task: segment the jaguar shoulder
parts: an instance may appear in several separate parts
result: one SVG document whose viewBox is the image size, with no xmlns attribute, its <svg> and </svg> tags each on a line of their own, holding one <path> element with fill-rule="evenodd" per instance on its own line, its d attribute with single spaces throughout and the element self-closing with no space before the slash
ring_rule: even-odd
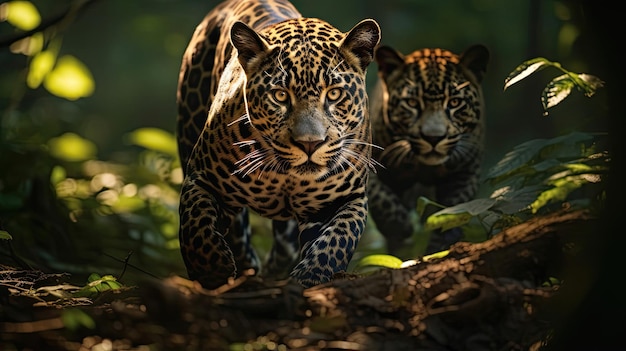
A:
<svg viewBox="0 0 626 351">
<path fill-rule="evenodd" d="M 262 266 L 250 242 L 249 210 L 274 221 L 275 243 L 263 273 L 290 271 L 290 276 L 306 287 L 330 280 L 335 273 L 346 269 L 361 235 L 367 218 L 366 184 L 371 163 L 371 136 L 365 80 L 366 72 L 380 38 L 380 28 L 374 20 L 364 19 L 345 34 L 321 19 L 305 18 L 287 1 L 226 0 L 210 11 L 196 30 L 183 57 L 177 95 L 178 112 L 177 133 L 181 161 L 185 166 L 185 178 L 181 189 L 179 236 L 182 256 L 190 278 L 209 288 L 217 287 L 250 268 L 260 274 Z"/>
<path fill-rule="evenodd" d="M 382 150 L 374 149 L 374 157 L 383 167 L 375 174 L 371 174 L 369 188 L 370 213 L 380 232 L 386 237 L 389 251 L 396 253 L 405 239 L 411 236 L 414 230 L 411 219 L 416 210 L 416 203 L 419 196 L 425 196 L 445 206 L 450 206 L 471 200 L 477 192 L 481 164 L 484 152 L 485 110 L 481 85 L 489 60 L 489 52 L 484 45 L 473 45 L 459 55 L 448 50 L 437 48 L 420 49 L 406 55 L 388 46 L 382 46 L 376 50 L 375 57 L 378 67 L 378 81 L 371 98 L 371 114 L 374 144 L 380 146 Z M 426 254 L 444 249 L 461 238 L 462 233 L 458 227 L 450 231 L 432 233 Z"/>
</svg>

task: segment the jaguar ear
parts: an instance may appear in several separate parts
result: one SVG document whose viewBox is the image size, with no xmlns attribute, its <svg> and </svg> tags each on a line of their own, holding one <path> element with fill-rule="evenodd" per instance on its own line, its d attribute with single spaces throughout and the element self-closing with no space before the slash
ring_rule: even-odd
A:
<svg viewBox="0 0 626 351">
<path fill-rule="evenodd" d="M 374 50 L 380 40 L 380 28 L 377 22 L 371 19 L 367 19 L 361 21 L 350 30 L 342 42 L 341 47 L 344 50 L 353 54 L 356 58 L 359 67 L 364 71 L 373 60 L 374 56 Z"/>
<path fill-rule="evenodd" d="M 259 34 L 243 22 L 238 21 L 231 26 L 230 37 L 231 44 L 238 50 L 238 60 L 246 72 L 248 72 L 250 67 L 255 63 L 255 59 L 258 59 L 263 54 L 268 51 L 269 45 Z"/>
<path fill-rule="evenodd" d="M 378 67 L 378 71 L 384 80 L 394 71 L 405 64 L 404 59 L 404 55 L 398 51 L 388 46 L 382 46 L 377 49 L 375 54 Z"/>
<path fill-rule="evenodd" d="M 486 72 L 490 56 L 488 49 L 483 45 L 477 44 L 479 45 L 474 45 L 465 50 L 460 56 L 460 63 L 467 68 L 473 73 L 476 78 L 478 83 L 481 82 Z"/>
</svg>

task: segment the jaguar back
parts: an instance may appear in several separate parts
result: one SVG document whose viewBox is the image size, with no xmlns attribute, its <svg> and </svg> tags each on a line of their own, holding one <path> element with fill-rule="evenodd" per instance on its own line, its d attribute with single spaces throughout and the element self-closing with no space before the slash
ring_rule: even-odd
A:
<svg viewBox="0 0 626 351">
<path fill-rule="evenodd" d="M 487 67 L 489 56 L 488 50 L 483 45 L 474 45 L 459 55 L 441 48 L 425 48 L 405 55 L 387 46 L 378 47 L 376 55 L 379 71 L 379 79 L 372 95 L 371 114 L 374 143 L 384 149 L 374 151 L 374 158 L 385 167 L 371 176 L 369 188 L 370 200 L 370 212 L 380 232 L 387 237 L 388 245 L 391 251 L 396 251 L 415 229 L 411 221 L 419 196 L 426 196 L 445 206 L 452 206 L 472 199 L 477 191 L 480 168 L 484 152 L 485 112 L 481 83 Z M 446 233 L 433 233 L 427 253 L 443 249 L 461 238 L 461 233 L 456 229 Z"/>
<path fill-rule="evenodd" d="M 232 54 L 233 48 L 227 38 L 229 30 L 236 21 L 243 21 L 249 23 L 252 28 L 262 28 L 289 19 L 302 17 L 299 11 L 288 1 L 281 0 L 263 1 L 248 1 L 232 0 L 222 2 L 210 11 L 196 28 L 184 54 L 179 75 L 176 100 L 178 108 L 177 127 L 177 137 L 179 154 L 182 166 L 186 164 L 193 148 L 206 122 L 209 109 L 218 89 L 219 81 Z"/>
</svg>

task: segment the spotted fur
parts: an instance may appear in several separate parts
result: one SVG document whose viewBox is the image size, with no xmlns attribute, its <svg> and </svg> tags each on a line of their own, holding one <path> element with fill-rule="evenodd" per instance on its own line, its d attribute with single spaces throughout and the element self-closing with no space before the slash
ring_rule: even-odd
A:
<svg viewBox="0 0 626 351">
<path fill-rule="evenodd" d="M 226 0 L 212 10 L 197 28 L 184 55 L 179 81 L 177 100 L 179 110 L 177 130 L 181 162 L 186 165 L 180 203 L 180 246 L 190 279 L 198 280 L 204 287 L 213 288 L 251 268 L 260 273 L 261 264 L 250 243 L 249 210 L 274 220 L 275 243 L 264 273 L 290 272 L 290 276 L 306 287 L 329 281 L 335 273 L 345 270 L 359 241 L 367 216 L 366 184 L 371 163 L 371 134 L 365 80 L 366 70 L 372 59 L 381 34 L 378 24 L 372 20 L 363 20 L 345 34 L 320 19 L 304 18 L 287 0 Z"/>
<path fill-rule="evenodd" d="M 395 254 L 406 239 L 412 235 L 414 229 L 410 217 L 415 213 L 418 196 L 425 196 L 445 206 L 452 206 L 472 199 L 477 192 L 480 167 L 484 150 L 484 134 L 485 112 L 481 83 L 487 67 L 489 56 L 488 50 L 481 44 L 468 48 L 461 56 L 440 48 L 416 50 L 407 56 L 385 45 L 377 49 L 376 55 L 379 71 L 379 79 L 372 96 L 372 125 L 375 144 L 381 146 L 382 150 L 374 149 L 374 158 L 385 167 L 377 173 L 371 175 L 369 187 L 370 213 L 379 230 L 387 239 L 388 249 Z M 426 253 L 438 252 L 461 238 L 462 232 L 456 228 L 450 231 L 433 233 Z"/>
</svg>

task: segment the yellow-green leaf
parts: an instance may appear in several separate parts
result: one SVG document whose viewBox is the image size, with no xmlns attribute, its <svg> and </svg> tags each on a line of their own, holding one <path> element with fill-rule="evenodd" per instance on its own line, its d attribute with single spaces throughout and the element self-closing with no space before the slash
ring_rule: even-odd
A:
<svg viewBox="0 0 626 351">
<path fill-rule="evenodd" d="M 428 217 L 424 226 L 425 230 L 433 230 L 439 228 L 443 231 L 453 228 L 461 226 L 469 222 L 473 216 L 466 212 L 465 213 L 453 214 L 434 214 Z"/>
<path fill-rule="evenodd" d="M 142 199 L 138 197 L 132 196 L 133 197 L 125 196 L 120 196 L 116 202 L 112 206 L 113 210 L 117 213 L 127 213 L 136 211 L 141 209 L 146 206 L 146 202 Z"/>
<path fill-rule="evenodd" d="M 12 236 L 6 231 L 2 230 L 0 230 L 0 239 L 7 240 L 12 240 Z"/>
<path fill-rule="evenodd" d="M 30 63 L 28 74 L 26 80 L 27 84 L 29 88 L 34 89 L 40 86 L 46 76 L 50 73 L 53 68 L 55 64 L 56 59 L 56 55 L 53 51 L 48 50 L 37 53 L 32 59 Z"/>
<path fill-rule="evenodd" d="M 21 30 L 28 31 L 36 28 L 41 22 L 41 17 L 36 7 L 29 1 L 11 1 L 0 4 L 0 20 L 6 21 Z"/>
<path fill-rule="evenodd" d="M 158 151 L 175 156 L 177 156 L 177 145 L 175 137 L 172 133 L 156 128 L 151 128 L 148 127 L 144 128 L 140 128 L 128 134 L 128 140 L 133 144 L 152 150 Z"/>
<path fill-rule="evenodd" d="M 69 100 L 75 100 L 92 95 L 95 89 L 95 83 L 89 69 L 78 59 L 70 55 L 66 55 L 59 58 L 56 67 L 44 78 L 44 87 L 51 93 L 57 96 L 65 98 Z"/>
<path fill-rule="evenodd" d="M 87 314 L 83 311 L 77 308 L 70 308 L 62 311 L 61 319 L 65 327 L 70 330 L 76 330 L 81 327 L 85 327 L 93 330 L 96 326 L 95 321 Z"/>
<path fill-rule="evenodd" d="M 97 149 L 94 143 L 74 133 L 68 132 L 58 137 L 50 139 L 48 143 L 51 155 L 62 160 L 73 162 L 74 161 L 82 161 L 95 158 Z"/>
<path fill-rule="evenodd" d="M 435 259 L 442 258 L 448 255 L 449 254 L 449 250 L 446 250 L 438 252 L 422 257 L 422 261 L 426 262 Z"/>
<path fill-rule="evenodd" d="M 368 271 L 373 267 L 382 268 L 380 267 L 389 268 L 401 268 L 403 262 L 398 258 L 394 256 L 382 254 L 375 254 L 373 255 L 369 255 L 364 257 L 358 261 L 353 270 L 356 272 L 360 272 L 362 273 Z"/>
<path fill-rule="evenodd" d="M 66 179 L 67 175 L 66 169 L 61 166 L 57 165 L 58 166 L 54 166 L 51 172 L 50 178 L 51 184 L 55 185 L 62 181 Z"/>
<path fill-rule="evenodd" d="M 580 187 L 582 184 L 581 182 L 569 181 L 565 181 L 552 188 L 541 193 L 538 197 L 530 206 L 533 213 L 537 213 L 538 210 L 547 204 L 551 202 L 558 201 L 562 201 L 573 191 Z"/>
</svg>

